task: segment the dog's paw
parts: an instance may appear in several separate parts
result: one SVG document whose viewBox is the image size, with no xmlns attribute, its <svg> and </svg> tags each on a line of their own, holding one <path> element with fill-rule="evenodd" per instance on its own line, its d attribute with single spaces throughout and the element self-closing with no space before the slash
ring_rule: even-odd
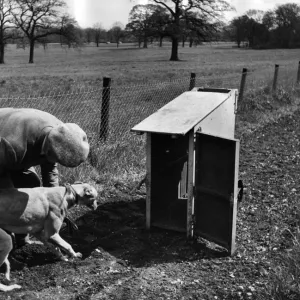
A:
<svg viewBox="0 0 300 300">
<path fill-rule="evenodd" d="M 83 254 L 82 256 L 82 253 L 78 252 L 76 254 L 75 252 L 75 257 L 80 258 L 82 258 Z"/>
<path fill-rule="evenodd" d="M 30 245 L 44 245 L 44 243 L 40 241 L 36 241 L 28 240 L 25 242 L 25 244 Z"/>
<path fill-rule="evenodd" d="M 5 285 L 0 283 L 0 291 L 6 292 L 11 291 L 15 289 L 18 289 L 23 288 L 21 286 L 17 284 L 9 285 Z"/>
</svg>

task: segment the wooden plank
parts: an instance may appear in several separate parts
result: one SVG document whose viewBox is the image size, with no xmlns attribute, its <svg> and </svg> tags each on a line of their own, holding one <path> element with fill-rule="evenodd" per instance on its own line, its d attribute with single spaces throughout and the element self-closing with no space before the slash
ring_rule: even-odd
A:
<svg viewBox="0 0 300 300">
<path fill-rule="evenodd" d="M 149 229 L 150 229 L 151 223 L 151 133 L 147 133 L 146 140 L 146 228 Z"/>
<path fill-rule="evenodd" d="M 230 97 L 221 105 L 215 110 L 206 118 L 199 123 L 195 128 L 195 132 L 199 129 L 196 127 L 201 127 L 201 131 L 202 133 L 221 137 L 226 138 L 233 139 L 235 130 L 235 122 L 236 112 L 235 114 L 236 93 L 232 93 Z M 231 91 L 237 91 L 236 89 Z"/>
<path fill-rule="evenodd" d="M 187 198 L 188 193 L 187 192 L 187 170 L 188 162 L 186 161 L 183 166 L 183 168 L 181 172 L 181 179 L 178 185 L 178 199 L 182 199 L 186 200 Z"/>
<path fill-rule="evenodd" d="M 192 129 L 189 134 L 189 147 L 188 152 L 189 150 L 188 159 L 188 190 L 187 211 L 187 238 L 192 238 L 193 236 L 193 231 L 194 201 L 194 163 L 195 159 L 194 148 L 194 132 Z"/>
<path fill-rule="evenodd" d="M 131 129 L 132 131 L 143 132 L 152 132 L 170 134 L 175 134 L 184 135 L 197 125 L 200 121 L 204 119 L 216 109 L 230 97 L 232 92 L 226 93 L 219 93 L 191 91 L 182 94 Z"/>
<path fill-rule="evenodd" d="M 232 254 L 234 252 L 236 228 L 237 196 L 238 169 L 239 153 L 239 144 L 238 140 L 232 139 L 226 139 L 200 133 L 196 133 L 196 159 L 195 166 L 196 170 L 195 179 L 196 193 L 194 209 L 196 221 L 194 225 L 194 230 L 195 234 L 199 235 L 224 247 Z"/>
<path fill-rule="evenodd" d="M 231 243 L 229 251 L 231 256 L 235 251 L 236 230 L 236 226 L 237 206 L 238 186 L 239 166 L 239 158 L 240 146 L 240 142 L 238 141 L 236 141 L 235 158 L 237 160 L 235 160 L 234 187 L 233 201 L 232 206 L 233 204 L 232 213 L 233 213 L 232 218 L 232 224 Z"/>
</svg>

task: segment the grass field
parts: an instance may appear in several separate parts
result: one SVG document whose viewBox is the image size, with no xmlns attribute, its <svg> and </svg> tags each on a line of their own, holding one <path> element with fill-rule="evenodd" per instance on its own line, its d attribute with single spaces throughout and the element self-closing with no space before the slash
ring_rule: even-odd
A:
<svg viewBox="0 0 300 300">
<path fill-rule="evenodd" d="M 259 95 L 260 91 L 270 85 L 273 76 L 275 63 L 280 65 L 278 81 L 281 93 L 290 90 L 295 82 L 300 50 L 263 50 L 239 49 L 229 43 L 209 44 L 191 48 L 179 48 L 181 62 L 169 62 L 170 45 L 166 43 L 162 48 L 152 45 L 147 49 L 139 49 L 132 44 L 123 44 L 118 48 L 113 44 L 101 44 L 99 48 L 90 46 L 74 49 L 63 48 L 58 44 L 50 44 L 46 50 L 41 46 L 35 50 L 35 64 L 28 64 L 28 49 L 17 49 L 15 45 L 8 45 L 5 58 L 6 64 L 1 66 L 0 86 L 1 98 L 1 106 L 21 106 L 37 108 L 48 111 L 65 121 L 79 123 L 88 134 L 90 141 L 93 146 L 93 160 L 98 172 L 86 165 L 75 170 L 62 172 L 62 181 L 71 181 L 77 177 L 91 176 L 97 181 L 111 182 L 111 178 L 132 184 L 144 175 L 145 158 L 144 147 L 144 138 L 130 133 L 130 128 L 189 88 L 190 72 L 196 73 L 196 86 L 208 86 L 230 88 L 239 88 L 242 68 L 247 67 L 249 72 L 247 77 L 246 90 L 248 100 L 243 103 L 247 123 L 251 119 L 248 112 L 263 108 L 263 102 L 269 102 L 265 95 Z M 105 75 L 112 78 L 109 133 L 109 140 L 104 144 L 99 142 L 100 118 L 102 87 L 102 79 Z M 253 123 L 257 117 L 252 117 Z"/>
<path fill-rule="evenodd" d="M 299 282 L 293 279 L 299 268 L 295 263 L 298 258 L 299 239 L 287 239 L 277 228 L 287 229 L 296 235 L 299 218 L 294 213 L 298 209 L 297 192 L 298 188 L 293 176 L 299 173 L 297 169 L 299 152 L 295 147 L 299 144 L 297 114 L 293 115 L 299 108 L 299 88 L 295 84 L 299 58 L 299 49 L 283 50 L 260 50 L 238 49 L 231 44 L 222 43 L 204 45 L 193 48 L 180 48 L 180 62 L 169 62 L 170 48 L 166 43 L 161 49 L 154 45 L 146 49 L 139 49 L 131 45 L 122 44 L 119 49 L 112 44 L 78 49 L 64 49 L 57 45 L 51 45 L 45 50 L 41 47 L 36 49 L 35 64 L 28 64 L 28 50 L 16 49 L 14 45 L 7 46 L 6 64 L 1 66 L 0 93 L 0 106 L 29 107 L 42 109 L 52 113 L 65 121 L 78 123 L 88 134 L 93 149 L 89 162 L 75 169 L 61 169 L 61 182 L 90 181 L 98 188 L 103 203 L 96 215 L 87 215 L 87 222 L 83 227 L 90 232 L 82 234 L 81 238 L 95 238 L 97 243 L 77 241 L 77 247 L 86 249 L 85 260 L 65 264 L 55 263 L 53 257 L 41 264 L 48 255 L 30 247 L 19 255 L 31 267 L 12 273 L 24 287 L 23 291 L 10 294 L 15 299 L 159 299 L 222 299 L 296 299 L 300 292 L 293 298 L 285 297 Z M 243 103 L 239 103 L 236 122 L 236 137 L 241 140 L 241 177 L 249 185 L 245 200 L 238 211 L 237 232 L 238 253 L 231 258 L 225 258 L 195 245 L 186 244 L 185 238 L 174 233 L 163 232 L 147 234 L 144 229 L 144 210 L 145 190 L 144 185 L 138 192 L 135 188 L 145 174 L 145 145 L 144 136 L 137 136 L 129 131 L 134 125 L 189 88 L 190 72 L 196 72 L 196 86 L 239 88 L 241 72 L 245 66 L 249 71 Z M 112 77 L 109 137 L 106 142 L 98 140 L 103 76 Z M 272 93 L 271 88 L 275 63 L 280 65 L 277 91 Z M 286 257 L 285 250 L 290 248 L 289 260 L 279 259 L 274 249 Z M 80 217 L 85 213 L 79 210 L 73 213 Z M 279 273 L 275 271 L 277 264 L 281 268 Z M 264 292 L 275 297 L 266 298 Z M 92 229 L 86 225 L 94 223 Z"/>
<path fill-rule="evenodd" d="M 232 44 L 224 43 L 220 44 L 211 44 L 190 48 L 179 48 L 181 62 L 169 62 L 170 52 L 169 44 L 163 47 L 151 46 L 147 49 L 139 49 L 130 45 L 122 44 L 118 50 L 115 46 L 103 44 L 98 47 L 85 47 L 77 49 L 62 48 L 58 45 L 49 45 L 45 51 L 42 46 L 35 50 L 35 64 L 28 65 L 28 50 L 16 49 L 15 45 L 9 45 L 6 50 L 5 65 L 1 66 L 1 92 L 27 92 L 30 88 L 41 91 L 55 88 L 63 91 L 72 88 L 99 88 L 102 84 L 102 78 L 106 76 L 111 77 L 115 86 L 124 85 L 148 84 L 152 82 L 158 82 L 189 77 L 191 72 L 197 73 L 198 77 L 223 77 L 235 75 L 240 75 L 243 67 L 247 68 L 251 71 L 262 72 L 268 69 L 272 70 L 275 63 L 285 66 L 292 70 L 296 70 L 299 59 L 299 49 L 285 50 L 250 50 L 234 48 Z"/>
</svg>

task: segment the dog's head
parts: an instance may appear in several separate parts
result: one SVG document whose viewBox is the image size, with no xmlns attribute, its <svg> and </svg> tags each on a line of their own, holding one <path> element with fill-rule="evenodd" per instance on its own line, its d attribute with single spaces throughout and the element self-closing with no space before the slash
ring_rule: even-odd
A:
<svg viewBox="0 0 300 300">
<path fill-rule="evenodd" d="M 77 204 L 86 206 L 94 209 L 95 210 L 96 210 L 99 204 L 97 199 L 98 195 L 98 193 L 96 189 L 92 186 L 89 184 L 83 183 L 79 183 L 81 184 L 77 184 L 71 185 L 72 187 L 75 191 L 77 196 L 78 202 Z"/>
</svg>

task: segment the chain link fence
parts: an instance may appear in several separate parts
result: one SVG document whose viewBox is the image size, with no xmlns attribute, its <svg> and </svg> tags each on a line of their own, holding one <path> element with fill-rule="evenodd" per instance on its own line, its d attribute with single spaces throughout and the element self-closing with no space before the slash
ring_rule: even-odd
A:
<svg viewBox="0 0 300 300">
<path fill-rule="evenodd" d="M 99 173 L 106 174 L 116 174 L 120 177 L 137 172 L 136 170 L 144 170 L 145 166 L 144 138 L 129 131 L 132 127 L 181 94 L 194 86 L 235 89 L 240 89 L 242 73 L 219 77 L 218 76 L 204 77 L 195 75 L 194 77 L 162 82 L 152 82 L 144 85 L 120 86 L 112 86 L 103 88 L 80 90 L 74 90 L 64 93 L 53 91 L 41 93 L 37 91 L 32 95 L 16 97 L 7 96 L 0 99 L 0 107 L 23 107 L 39 109 L 51 113 L 65 122 L 75 122 L 85 130 L 88 136 L 91 147 L 89 161 L 77 168 L 73 169 L 61 168 L 61 180 L 70 182 L 92 177 L 99 178 Z M 274 66 L 270 66 L 260 71 L 254 71 L 248 70 L 244 90 L 243 102 L 247 102 L 247 96 L 260 91 L 271 92 L 274 87 Z M 286 65 L 279 67 L 275 89 L 293 94 L 296 89 L 296 83 L 299 70 L 296 65 Z M 102 127 L 106 127 L 106 135 L 103 140 Z M 106 93 L 109 88 L 109 95 Z"/>
</svg>

